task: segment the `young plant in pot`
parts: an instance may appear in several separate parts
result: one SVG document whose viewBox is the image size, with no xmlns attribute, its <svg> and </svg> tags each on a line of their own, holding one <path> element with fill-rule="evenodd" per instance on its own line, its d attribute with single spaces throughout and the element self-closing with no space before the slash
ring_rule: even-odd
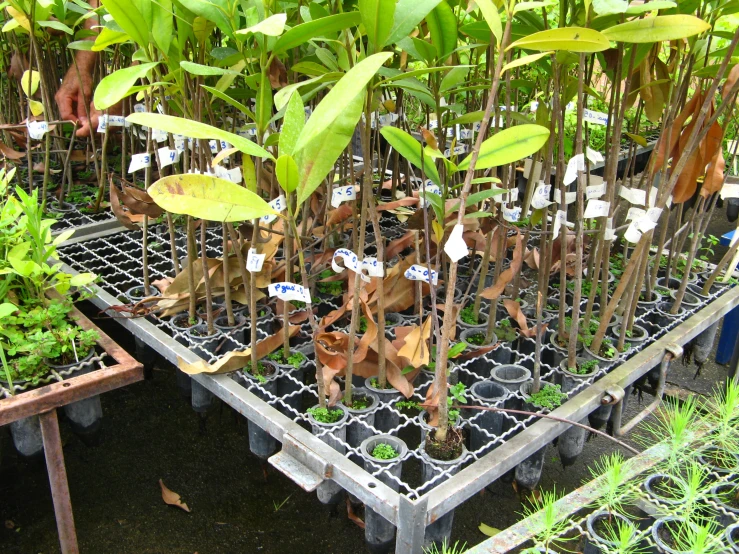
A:
<svg viewBox="0 0 739 554">
<path fill-rule="evenodd" d="M 561 389 L 563 393 L 568 393 L 579 387 L 599 371 L 598 360 L 590 360 L 577 356 L 575 368 L 567 368 L 568 359 L 563 359 L 560 363 L 560 371 L 562 375 Z M 588 430 L 581 427 L 571 426 L 557 439 L 557 446 L 563 466 L 566 467 L 573 464 L 582 451 L 588 435 Z M 609 408 L 607 413 L 598 413 L 602 408 L 598 408 L 592 415 L 604 420 L 603 425 L 607 422 L 611 410 Z M 582 420 L 583 424 L 591 418 Z"/>
<path fill-rule="evenodd" d="M 523 506 L 523 510 L 520 515 L 524 518 L 533 520 L 537 525 L 536 541 L 542 545 L 543 549 L 529 549 L 533 552 L 542 552 L 546 553 L 555 552 L 554 548 L 567 541 L 562 535 L 568 530 L 570 523 L 564 515 L 560 502 L 565 495 L 557 492 L 555 487 L 550 491 L 543 491 L 538 495 L 529 495 L 527 502 Z"/>
</svg>

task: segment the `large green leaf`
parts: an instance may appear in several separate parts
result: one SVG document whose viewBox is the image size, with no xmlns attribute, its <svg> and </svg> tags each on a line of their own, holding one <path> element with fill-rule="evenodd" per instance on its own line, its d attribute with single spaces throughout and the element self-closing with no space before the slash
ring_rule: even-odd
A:
<svg viewBox="0 0 739 554">
<path fill-rule="evenodd" d="M 508 70 L 515 68 L 520 66 L 527 65 L 536 61 L 543 57 L 547 56 L 553 53 L 553 51 L 545 51 L 536 54 L 532 54 L 520 57 L 503 66 L 501 70 L 501 74 Z"/>
<path fill-rule="evenodd" d="M 438 5 L 441 0 L 398 0 L 395 9 L 394 23 L 390 35 L 386 40 L 384 45 L 393 44 L 407 37 L 420 22 Z"/>
<path fill-rule="evenodd" d="M 500 16 L 498 10 L 491 0 L 476 0 L 476 3 L 495 38 L 497 43 L 500 44 L 503 32 Z"/>
<path fill-rule="evenodd" d="M 284 154 L 279 156 L 275 165 L 275 173 L 279 184 L 286 193 L 291 193 L 297 188 L 299 180 L 299 174 L 297 165 L 291 155 Z"/>
<path fill-rule="evenodd" d="M 216 97 L 219 98 L 240 111 L 254 121 L 255 116 L 253 112 L 244 105 L 231 97 L 217 88 L 211 87 L 205 85 L 201 85 L 204 89 L 210 92 Z"/>
<path fill-rule="evenodd" d="M 261 73 L 260 83 L 257 92 L 255 113 L 258 132 L 261 137 L 266 130 L 272 115 L 273 98 L 272 87 L 266 72 Z"/>
<path fill-rule="evenodd" d="M 97 109 L 104 110 L 115 104 L 130 93 L 129 91 L 138 79 L 145 77 L 150 70 L 158 64 L 158 62 L 147 63 L 120 69 L 102 79 L 95 90 L 93 100 Z"/>
<path fill-rule="evenodd" d="M 228 69 L 194 63 L 189 61 L 181 61 L 180 66 L 181 68 L 191 74 L 201 76 L 220 76 L 228 74 L 240 75 L 239 73 Z"/>
<path fill-rule="evenodd" d="M 295 145 L 300 134 L 305 125 L 305 114 L 304 105 L 299 94 L 294 94 L 290 99 L 286 108 L 282 127 L 280 131 L 279 142 L 279 151 L 280 155 L 293 155 Z"/>
<path fill-rule="evenodd" d="M 468 66 L 454 66 L 443 78 L 439 88 L 439 92 L 443 93 L 456 87 L 460 84 L 463 83 L 469 71 Z"/>
<path fill-rule="evenodd" d="M 206 124 L 178 117 L 151 113 L 135 113 L 127 116 L 127 120 L 134 124 L 144 125 L 170 133 L 179 134 L 198 139 L 214 139 L 228 142 L 245 154 L 273 159 L 271 154 L 255 143 L 243 137 Z"/>
<path fill-rule="evenodd" d="M 231 4 L 233 3 L 228 0 L 178 0 L 183 6 L 198 16 L 211 23 L 216 25 L 226 34 L 232 38 L 234 29 L 228 16 L 231 12 Z"/>
<path fill-rule="evenodd" d="M 265 215 L 278 215 L 275 211 L 258 195 L 235 183 L 209 175 L 191 173 L 167 176 L 155 182 L 147 191 L 159 207 L 171 213 L 189 215 L 196 218 L 212 221 L 229 222 L 242 221 L 259 218 Z"/>
<path fill-rule="evenodd" d="M 482 143 L 475 169 L 486 169 L 503 165 L 517 161 L 533 154 L 542 148 L 546 143 L 550 133 L 548 128 L 533 124 L 524 124 L 502 130 Z M 459 172 L 470 168 L 471 154 L 458 165 Z"/>
<path fill-rule="evenodd" d="M 275 14 L 248 28 L 236 31 L 236 34 L 248 34 L 261 33 L 268 36 L 280 36 L 283 32 L 287 17 L 286 13 L 278 13 L 280 14 Z"/>
<path fill-rule="evenodd" d="M 340 31 L 344 29 L 358 25 L 361 21 L 361 16 L 359 12 L 349 12 L 330 16 L 300 24 L 286 32 L 275 42 L 273 49 L 274 53 L 281 53 L 301 45 L 311 39 L 318 36 L 323 36 Z"/>
<path fill-rule="evenodd" d="M 602 51 L 610 48 L 609 39 L 601 33 L 592 29 L 577 27 L 564 27 L 538 32 L 524 37 L 511 44 L 507 49 L 518 48 L 541 51 L 555 50 L 566 50 L 572 52 L 580 52 L 589 53 Z"/>
<path fill-rule="evenodd" d="M 130 0 L 101 0 L 101 2 L 117 24 L 137 43 L 144 48 L 148 47 L 149 41 L 149 35 L 148 28 L 145 18 L 139 10 L 137 4 Z"/>
<path fill-rule="evenodd" d="M 422 147 L 421 143 L 408 133 L 396 127 L 386 126 L 379 131 L 388 142 L 399 154 L 420 170 L 423 165 L 423 171 L 428 178 L 437 185 L 441 187 L 441 181 L 433 159 L 428 156 L 422 157 Z"/>
<path fill-rule="evenodd" d="M 648 43 L 677 40 L 685 38 L 705 32 L 711 28 L 710 24 L 692 15 L 665 15 L 630 21 L 604 30 L 603 34 L 610 40 L 618 42 L 637 43 Z"/>
<path fill-rule="evenodd" d="M 437 51 L 440 60 L 445 60 L 457 46 L 457 18 L 448 3 L 443 0 L 426 16 L 426 22 L 430 32 L 432 41 Z"/>
<path fill-rule="evenodd" d="M 396 5 L 395 0 L 359 0 L 358 5 L 359 9 L 369 40 L 375 47 L 376 52 L 381 50 L 391 31 L 393 26 L 395 9 Z"/>
<path fill-rule="evenodd" d="M 307 200 L 333 168 L 337 160 L 350 142 L 361 115 L 365 96 L 363 92 L 355 96 L 327 128 L 313 140 L 307 142 L 300 149 L 296 149 L 293 156 L 299 168 L 298 200 L 299 204 Z M 326 102 L 328 95 L 321 103 Z"/>
<path fill-rule="evenodd" d="M 299 150 L 312 141 L 336 120 L 347 107 L 363 91 L 382 65 L 393 56 L 393 52 L 384 52 L 369 56 L 356 65 L 343 77 L 337 83 L 318 105 L 306 124 L 298 139 L 295 150 Z"/>
<path fill-rule="evenodd" d="M 174 33 L 173 20 L 173 8 L 171 0 L 158 0 L 155 2 L 149 2 L 152 10 L 152 18 L 151 33 L 160 51 L 166 55 L 169 51 L 173 38 Z"/>
</svg>

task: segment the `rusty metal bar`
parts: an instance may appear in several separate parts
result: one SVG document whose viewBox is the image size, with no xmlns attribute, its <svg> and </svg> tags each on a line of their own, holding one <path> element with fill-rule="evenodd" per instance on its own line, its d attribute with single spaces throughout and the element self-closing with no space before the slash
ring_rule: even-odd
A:
<svg viewBox="0 0 739 554">
<path fill-rule="evenodd" d="M 79 553 L 69 490 L 56 410 L 52 410 L 39 415 L 47 468 L 50 483 L 59 538 L 62 554 L 75 554 Z"/>
</svg>

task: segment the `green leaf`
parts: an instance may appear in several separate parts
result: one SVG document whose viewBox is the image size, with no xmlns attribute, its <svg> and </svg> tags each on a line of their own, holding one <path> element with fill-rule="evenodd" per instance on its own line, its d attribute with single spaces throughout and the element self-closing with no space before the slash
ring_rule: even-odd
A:
<svg viewBox="0 0 739 554">
<path fill-rule="evenodd" d="M 392 29 L 396 5 L 395 0 L 359 0 L 358 6 L 370 43 L 374 45 L 376 51 L 381 50 Z"/>
<path fill-rule="evenodd" d="M 266 71 L 261 73 L 260 83 L 257 91 L 256 106 L 255 112 L 258 134 L 261 137 L 268 127 L 272 114 L 273 101 L 272 88 Z"/>
<path fill-rule="evenodd" d="M 645 148 L 648 144 L 646 138 L 643 137 L 639 135 L 634 134 L 627 132 L 624 133 L 632 140 L 639 145 Z"/>
<path fill-rule="evenodd" d="M 428 178 L 437 185 L 441 187 L 441 180 L 432 158 L 424 157 L 422 162 L 422 147 L 421 143 L 408 133 L 399 128 L 390 126 L 385 126 L 379 131 L 388 142 L 399 154 L 420 170 L 423 164 L 423 171 Z"/>
<path fill-rule="evenodd" d="M 182 69 L 191 74 L 199 76 L 219 76 L 229 74 L 240 75 L 240 73 L 227 69 L 199 64 L 187 61 L 181 61 L 180 66 Z"/>
<path fill-rule="evenodd" d="M 366 58 L 356 65 L 343 77 L 337 83 L 318 105 L 306 124 L 298 139 L 295 150 L 299 150 L 312 141 L 336 120 L 347 107 L 358 95 L 362 93 L 367 85 L 375 75 L 380 67 L 394 55 L 391 51 L 372 55 Z"/>
<path fill-rule="evenodd" d="M 139 125 L 144 125 L 170 133 L 177 134 L 182 134 L 188 137 L 199 139 L 210 139 L 223 140 L 231 144 L 245 154 L 273 159 L 271 154 L 255 143 L 243 137 L 206 124 L 178 117 L 149 113 L 136 113 L 128 115 L 126 120 Z"/>
<path fill-rule="evenodd" d="M 455 358 L 461 354 L 466 348 L 466 343 L 460 342 L 453 345 L 448 351 L 448 358 Z"/>
<path fill-rule="evenodd" d="M 300 24 L 286 32 L 277 40 L 273 48 L 274 53 L 281 53 L 301 45 L 311 39 L 320 36 L 324 36 L 358 25 L 361 21 L 361 15 L 357 12 L 349 12 L 329 16 L 316 20 Z"/>
<path fill-rule="evenodd" d="M 439 4 L 441 0 L 398 0 L 395 9 L 395 16 L 393 26 L 389 36 L 386 40 L 383 46 L 395 43 L 407 37 L 420 22 Z"/>
<path fill-rule="evenodd" d="M 540 59 L 553 53 L 553 51 L 540 52 L 540 53 L 523 56 L 514 60 L 509 63 L 504 65 L 501 70 L 501 74 L 510 69 L 521 66 L 530 64 Z"/>
<path fill-rule="evenodd" d="M 5 303 L 0 304 L 0 320 L 1 320 L 9 316 L 14 312 L 19 309 L 13 304 L 8 302 L 3 302 Z"/>
<path fill-rule="evenodd" d="M 541 149 L 548 139 L 550 132 L 548 128 L 533 124 L 524 124 L 502 130 L 483 142 L 475 168 L 479 170 L 503 165 L 517 161 L 531 155 Z M 470 167 L 471 154 L 458 165 L 458 171 L 464 171 Z"/>
<path fill-rule="evenodd" d="M 499 12 L 497 8 L 491 0 L 476 0 L 476 3 L 480 10 L 485 20 L 496 39 L 497 44 L 500 44 L 500 40 L 502 39 L 503 30 Z"/>
<path fill-rule="evenodd" d="M 150 70 L 159 64 L 157 62 L 147 63 L 120 69 L 102 79 L 95 90 L 93 98 L 95 106 L 98 110 L 104 110 L 114 105 L 130 93 L 129 91 L 136 81 L 145 77 Z"/>
<path fill-rule="evenodd" d="M 425 191 L 421 190 L 419 193 L 420 197 L 429 202 L 436 215 L 437 221 L 444 221 L 444 203 L 440 195 L 430 191 Z"/>
<path fill-rule="evenodd" d="M 149 44 L 149 27 L 146 22 L 136 3 L 130 0 L 101 0 L 102 4 L 115 21 L 137 44 L 143 48 L 147 48 Z"/>
<path fill-rule="evenodd" d="M 71 277 L 69 284 L 74 287 L 78 287 L 85 286 L 95 281 L 97 277 L 94 273 L 80 273 Z"/>
<path fill-rule="evenodd" d="M 151 33 L 159 50 L 166 55 L 169 51 L 174 37 L 173 14 L 172 0 L 158 0 L 155 2 L 151 2 L 152 18 Z"/>
<path fill-rule="evenodd" d="M 147 191 L 159 207 L 171 213 L 187 215 L 204 220 L 224 222 L 234 222 L 260 218 L 265 215 L 279 215 L 265 201 L 256 194 L 235 183 L 209 175 L 191 173 L 167 176 L 155 182 Z"/>
<path fill-rule="evenodd" d="M 484 534 L 490 537 L 492 537 L 500 533 L 501 531 L 502 530 L 492 527 L 491 527 L 483 523 L 482 522 L 479 526 L 479 530 Z"/>
<path fill-rule="evenodd" d="M 474 123 L 482 120 L 484 116 L 484 110 L 470 112 L 459 117 L 449 122 L 449 126 L 460 124 L 465 124 Z"/>
<path fill-rule="evenodd" d="M 66 47 L 73 50 L 84 51 L 92 51 L 95 44 L 93 41 L 85 40 L 80 40 L 71 42 Z"/>
<path fill-rule="evenodd" d="M 469 70 L 466 66 L 454 66 L 443 78 L 440 85 L 439 92 L 443 93 L 456 87 L 465 80 Z"/>
<path fill-rule="evenodd" d="M 599 15 L 620 14 L 625 13 L 628 8 L 628 0 L 593 0 L 592 5 L 594 11 Z"/>
<path fill-rule="evenodd" d="M 38 71 L 32 70 L 25 70 L 21 77 L 21 88 L 28 98 L 32 96 L 36 93 L 40 82 L 40 75 Z"/>
<path fill-rule="evenodd" d="M 7 260 L 18 274 L 24 277 L 28 277 L 33 274 L 34 270 L 39 266 L 31 260 L 25 259 L 31 245 L 30 242 L 23 242 L 13 247 L 7 254 Z"/>
<path fill-rule="evenodd" d="M 96 37 L 94 42 L 86 41 L 78 41 L 70 44 L 69 46 L 71 49 L 73 44 L 82 43 L 87 43 L 92 45 L 90 49 L 93 51 L 103 51 L 109 46 L 116 44 L 127 42 L 131 39 L 128 34 L 121 32 L 115 31 L 106 27 L 101 30 L 100 34 Z"/>
<path fill-rule="evenodd" d="M 443 0 L 426 16 L 426 22 L 431 36 L 432 42 L 436 48 L 439 60 L 444 60 L 457 48 L 457 18 L 448 3 Z"/>
<path fill-rule="evenodd" d="M 225 93 L 213 87 L 201 85 L 204 89 L 208 91 L 216 97 L 224 101 L 234 107 L 253 120 L 255 119 L 254 113 L 245 106 L 231 97 Z"/>
<path fill-rule="evenodd" d="M 477 204 L 493 196 L 500 195 L 506 192 L 506 189 L 492 188 L 493 189 L 482 190 L 472 194 L 468 195 L 466 202 L 466 208 L 474 204 Z"/>
<path fill-rule="evenodd" d="M 313 140 L 306 142 L 299 150 L 297 146 L 293 155 L 299 169 L 298 200 L 299 204 L 307 200 L 334 167 L 336 161 L 350 142 L 357 124 L 361 116 L 365 94 L 360 92 L 345 107 L 338 117 Z M 319 106 L 328 100 L 327 95 Z"/>
<path fill-rule="evenodd" d="M 283 33 L 288 14 L 280 13 L 271 16 L 253 26 L 240 30 L 235 31 L 235 34 L 240 35 L 244 35 L 257 33 L 261 33 L 268 36 L 279 36 Z"/>
<path fill-rule="evenodd" d="M 37 23 L 40 27 L 47 28 L 51 28 L 65 33 L 71 35 L 75 33 L 70 27 L 59 21 L 53 20 L 48 21 L 37 21 Z"/>
<path fill-rule="evenodd" d="M 675 8 L 678 5 L 674 2 L 669 0 L 653 0 L 647 3 L 633 5 L 629 6 L 625 13 L 629 15 L 636 15 L 650 11 Z"/>
<path fill-rule="evenodd" d="M 603 34 L 611 41 L 631 43 L 648 43 L 677 40 L 703 33 L 711 28 L 710 24 L 692 15 L 664 15 L 630 21 L 604 30 Z"/>
<path fill-rule="evenodd" d="M 518 48 L 541 51 L 555 50 L 566 50 L 572 52 L 580 52 L 589 53 L 602 51 L 610 48 L 609 40 L 601 33 L 592 29 L 577 27 L 564 27 L 539 32 L 526 36 L 509 45 L 507 49 Z"/>
<path fill-rule="evenodd" d="M 274 98 L 275 107 L 279 110 L 283 109 L 295 91 L 300 88 L 316 83 L 338 80 L 343 74 L 333 72 L 331 73 L 323 74 L 312 78 L 285 86 L 275 93 Z"/>
<path fill-rule="evenodd" d="M 294 159 L 289 154 L 284 154 L 277 158 L 275 168 L 275 172 L 278 182 L 284 191 L 289 194 L 297 188 L 299 180 L 298 168 Z"/>
<path fill-rule="evenodd" d="M 290 99 L 285 112 L 282 128 L 280 132 L 279 145 L 279 152 L 282 156 L 283 154 L 292 155 L 298 138 L 305 125 L 305 112 L 303 103 L 299 94 L 294 94 Z"/>
</svg>

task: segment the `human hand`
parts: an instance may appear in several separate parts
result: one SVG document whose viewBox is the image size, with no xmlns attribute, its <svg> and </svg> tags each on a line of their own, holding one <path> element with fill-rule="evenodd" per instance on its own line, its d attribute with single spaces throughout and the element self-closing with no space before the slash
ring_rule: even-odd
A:
<svg viewBox="0 0 739 554">
<path fill-rule="evenodd" d="M 55 95 L 55 99 L 59 109 L 61 119 L 75 121 L 79 124 L 76 133 L 78 137 L 90 136 L 91 128 L 97 128 L 100 111 L 95 109 L 92 99 L 92 81 L 91 72 L 87 65 L 78 63 L 79 75 L 74 67 L 70 68 L 63 80 L 60 87 Z M 86 102 L 90 103 L 86 110 Z"/>
</svg>

